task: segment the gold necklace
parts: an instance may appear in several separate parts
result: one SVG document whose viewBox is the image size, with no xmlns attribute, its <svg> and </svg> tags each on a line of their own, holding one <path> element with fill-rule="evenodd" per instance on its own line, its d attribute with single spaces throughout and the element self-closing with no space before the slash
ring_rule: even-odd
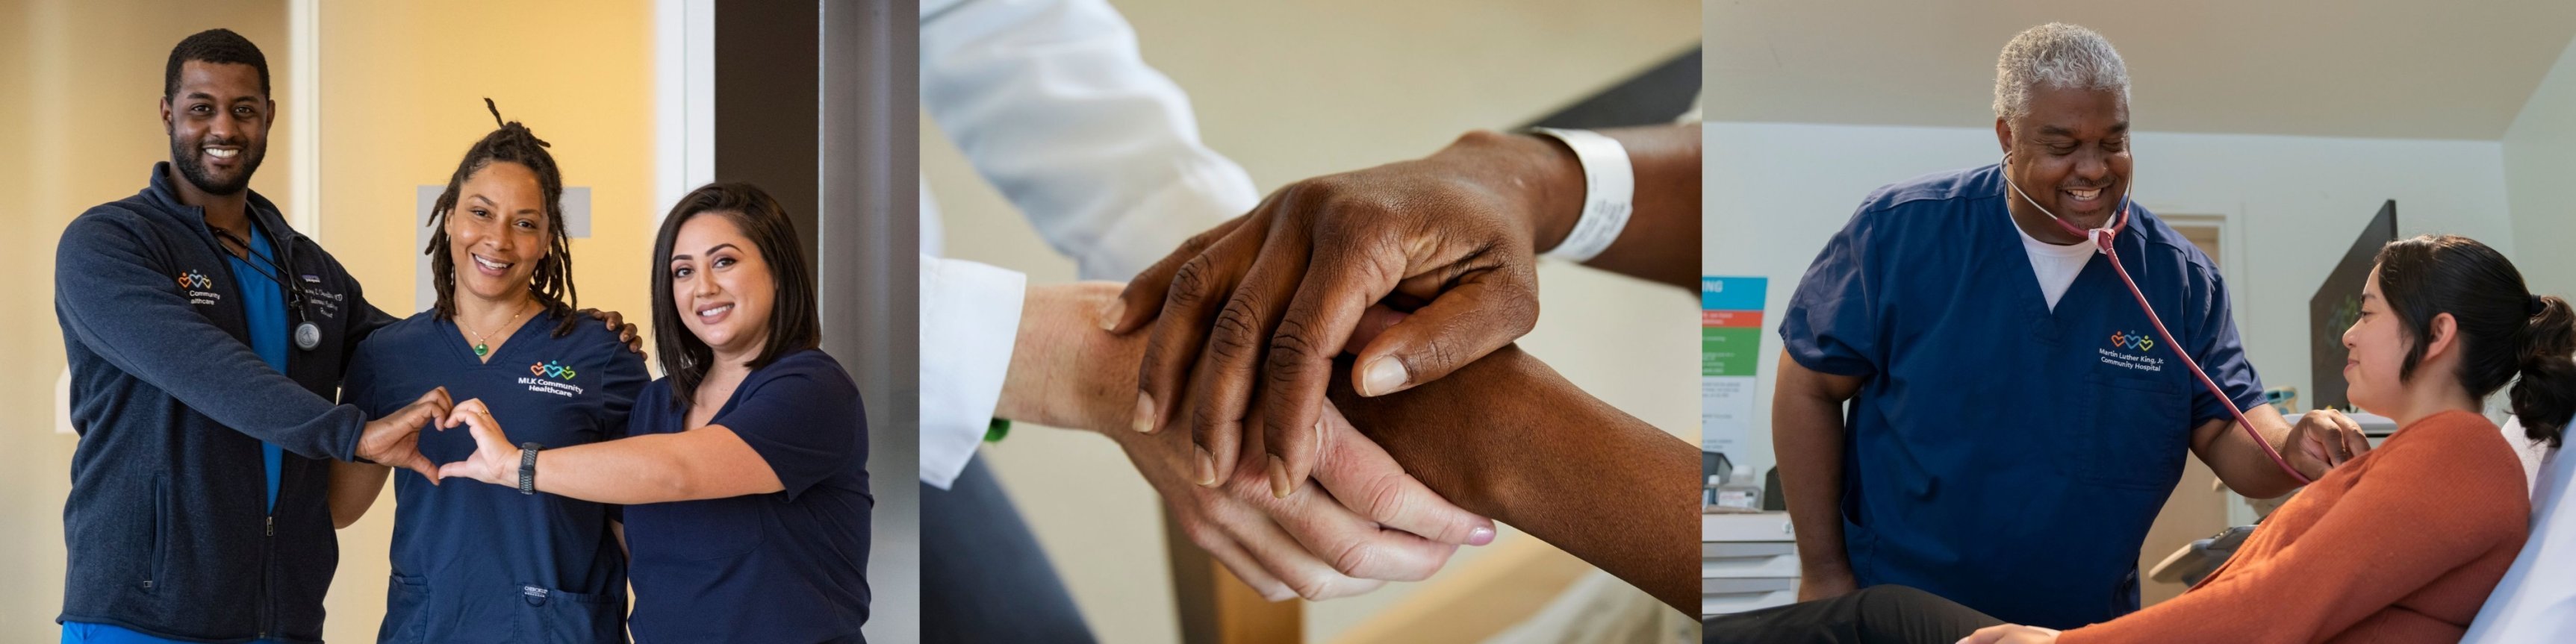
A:
<svg viewBox="0 0 2576 644">
<path fill-rule="evenodd" d="M 476 331 L 470 327 L 466 327 L 462 322 L 462 316 L 458 316 L 458 324 L 470 333 L 474 333 L 478 341 L 472 348 L 475 355 L 479 358 L 487 356 L 490 350 L 486 342 L 488 338 L 487 334 Z M 521 311 L 504 324 L 505 329 L 526 313 L 526 307 L 523 306 Z"/>
</svg>

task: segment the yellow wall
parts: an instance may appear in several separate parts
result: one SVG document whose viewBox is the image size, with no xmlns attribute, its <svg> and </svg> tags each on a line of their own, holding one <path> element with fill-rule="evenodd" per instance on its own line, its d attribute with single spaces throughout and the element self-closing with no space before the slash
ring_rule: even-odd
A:
<svg viewBox="0 0 2576 644">
<path fill-rule="evenodd" d="M 167 52 L 181 37 L 209 27 L 230 27 L 260 45 L 269 60 L 281 115 L 253 188 L 293 214 L 303 205 L 290 202 L 287 127 L 297 119 L 321 118 L 320 241 L 365 284 L 378 306 L 407 315 L 413 300 L 415 186 L 444 183 L 466 147 L 494 126 L 480 100 L 488 96 L 551 143 L 568 185 L 593 189 L 592 237 L 572 242 L 583 305 L 648 317 L 649 254 L 654 216 L 664 205 L 652 203 L 652 28 L 650 3 L 328 3 L 321 6 L 321 106 L 291 105 L 286 2 L 229 0 L 181 5 L 145 0 L 23 0 L 0 4 L 0 86 L 25 89 L 24 100 L 0 101 L 0 137 L 22 145 L 22 153 L 0 156 L 0 193 L 13 196 L 0 217 L 23 245 L 0 256 L 0 292 L 23 313 L 0 317 L 0 336 L 20 342 L 0 376 L 0 481 L 0 601 L 0 641 L 47 641 L 55 637 L 63 570 L 61 512 L 75 438 L 52 433 L 54 382 L 63 369 L 63 353 L 50 305 L 54 241 L 65 224 L 86 207 L 141 190 L 151 163 L 168 155 L 155 107 Z M 342 565 L 328 603 L 328 640 L 372 642 L 382 610 L 392 503 L 389 492 L 366 521 L 341 533 Z"/>
<path fill-rule="evenodd" d="M 299 107 L 282 103 L 289 91 L 286 4 L 281 0 L 237 0 L 183 4 L 141 0 L 22 0 L 0 3 L 0 87 L 12 88 L 13 100 L 0 101 L 0 136 L 20 151 L 0 156 L 0 194 L 10 195 L 0 214 L 13 245 L 0 259 L 0 294 L 16 313 L 0 317 L 0 337 L 11 342 L 6 368 L 0 368 L 0 473 L 0 568 L 0 642 L 51 641 L 59 633 L 51 620 L 60 612 L 64 565 L 62 504 L 69 491 L 69 464 L 76 438 L 54 433 L 54 384 L 64 369 L 63 349 L 51 306 L 54 248 L 62 227 L 87 207 L 129 196 L 145 187 L 151 163 L 168 158 L 168 141 L 156 114 L 165 63 L 172 46 L 191 33 L 214 27 L 230 28 L 258 44 L 271 63 L 273 95 L 280 98 L 280 123 L 272 133 L 267 158 L 251 187 L 288 209 L 286 120 L 306 117 Z"/>
<path fill-rule="evenodd" d="M 575 275 L 582 306 L 625 312 L 641 326 L 649 317 L 649 270 L 654 215 L 668 204 L 653 204 L 652 4 L 640 2 L 523 2 L 461 1 L 430 3 L 327 3 L 322 10 L 321 241 L 366 285 L 372 302 L 399 316 L 410 313 L 414 295 L 417 185 L 444 185 L 468 146 L 495 127 L 481 99 L 491 97 L 507 118 L 522 121 L 550 145 L 568 186 L 588 186 L 593 192 L 591 238 L 572 240 Z M 382 614 L 393 504 L 390 486 L 363 522 L 341 532 L 341 566 L 329 598 L 326 637 L 333 641 L 372 641 Z"/>
</svg>

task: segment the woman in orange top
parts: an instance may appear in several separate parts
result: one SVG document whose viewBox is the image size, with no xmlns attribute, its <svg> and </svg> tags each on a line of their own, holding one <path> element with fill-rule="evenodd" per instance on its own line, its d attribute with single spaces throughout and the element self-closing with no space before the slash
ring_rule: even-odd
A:
<svg viewBox="0 0 2576 644">
<path fill-rule="evenodd" d="M 2524 473 L 2500 430 L 2480 414 L 2483 399 L 2514 381 L 2510 404 L 2531 439 L 2556 447 L 2576 407 L 2576 314 L 2562 298 L 2532 295 L 2509 260 L 2468 237 L 2418 236 L 2384 246 L 2361 299 L 2360 317 L 2346 333 L 2348 396 L 2355 404 L 2395 419 L 2403 429 L 2380 447 L 2340 465 L 2269 516 L 2230 561 L 2179 597 L 2113 620 L 2066 631 L 2008 624 L 1920 590 L 1884 585 L 1833 598 L 1706 621 L 1707 642 L 1903 642 L 1981 644 L 2085 644 L 2104 642 L 2456 642 L 2525 541 L 2530 509 Z"/>
</svg>

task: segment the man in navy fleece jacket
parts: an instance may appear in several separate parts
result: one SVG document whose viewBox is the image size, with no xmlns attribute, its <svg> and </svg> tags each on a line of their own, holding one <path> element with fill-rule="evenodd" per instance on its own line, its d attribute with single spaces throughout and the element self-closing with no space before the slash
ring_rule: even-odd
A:
<svg viewBox="0 0 2576 644">
<path fill-rule="evenodd" d="M 66 227 L 58 247 L 54 301 L 72 376 L 72 420 L 81 437 L 71 467 L 73 485 L 63 513 L 68 563 L 62 622 L 64 642 L 301 642 L 321 639 L 322 600 L 337 562 L 336 543 L 326 501 L 329 461 L 362 459 L 436 474 L 416 449 L 417 431 L 449 410 L 443 389 L 372 423 L 355 407 L 333 403 L 348 354 L 368 332 L 394 320 L 366 302 L 356 281 L 321 247 L 290 229 L 273 204 L 246 187 L 262 158 L 274 111 L 264 59 L 254 45 L 229 31 L 215 29 L 183 40 L 169 59 L 161 111 L 171 142 L 171 161 L 155 164 L 145 191 L 90 209 Z"/>
</svg>

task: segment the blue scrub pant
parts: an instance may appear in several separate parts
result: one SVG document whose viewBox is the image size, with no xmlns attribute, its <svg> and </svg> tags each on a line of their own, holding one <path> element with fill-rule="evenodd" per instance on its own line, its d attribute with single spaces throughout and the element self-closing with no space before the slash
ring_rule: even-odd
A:
<svg viewBox="0 0 2576 644">
<path fill-rule="evenodd" d="M 1091 643 L 1095 640 L 1056 572 L 996 479 L 978 457 L 971 460 L 947 491 L 922 485 L 921 516 L 923 535 L 937 535 L 922 541 L 921 613 L 924 641 L 933 644 L 984 642 L 1040 642 Z"/>
<path fill-rule="evenodd" d="M 60 643 L 65 644 L 186 644 L 185 642 L 152 636 L 128 629 L 111 625 L 79 622 L 63 622 Z M 274 639 L 255 640 L 248 644 L 277 644 Z"/>
</svg>

